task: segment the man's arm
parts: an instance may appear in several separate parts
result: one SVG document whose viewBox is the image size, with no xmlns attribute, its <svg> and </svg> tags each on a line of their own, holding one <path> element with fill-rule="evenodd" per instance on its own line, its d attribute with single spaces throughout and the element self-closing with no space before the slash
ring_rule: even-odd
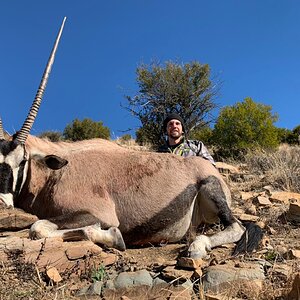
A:
<svg viewBox="0 0 300 300">
<path fill-rule="evenodd" d="M 216 166 L 216 164 L 213 158 L 210 154 L 208 150 L 204 144 L 203 143 L 203 142 L 196 140 L 192 140 L 194 141 L 188 141 L 192 150 L 196 153 L 196 156 L 200 156 L 208 160 L 215 166 Z"/>
</svg>

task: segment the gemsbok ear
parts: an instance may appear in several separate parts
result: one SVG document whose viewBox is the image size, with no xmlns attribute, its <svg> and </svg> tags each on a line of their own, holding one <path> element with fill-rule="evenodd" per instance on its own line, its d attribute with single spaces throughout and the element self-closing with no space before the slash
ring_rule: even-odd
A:
<svg viewBox="0 0 300 300">
<path fill-rule="evenodd" d="M 62 158 L 55 155 L 48 155 L 44 157 L 44 161 L 47 166 L 48 167 L 53 170 L 58 170 L 62 168 L 63 167 L 68 164 L 68 161 Z"/>
</svg>

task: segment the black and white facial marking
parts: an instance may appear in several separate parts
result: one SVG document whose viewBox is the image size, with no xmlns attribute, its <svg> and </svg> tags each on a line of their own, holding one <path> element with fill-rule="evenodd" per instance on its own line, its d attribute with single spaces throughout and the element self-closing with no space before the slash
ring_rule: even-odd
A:
<svg viewBox="0 0 300 300">
<path fill-rule="evenodd" d="M 8 206 L 14 206 L 14 199 L 19 193 L 26 179 L 26 177 L 28 166 L 27 160 L 28 160 L 26 151 L 24 145 L 17 142 L 13 141 L 0 140 L 0 201 L 4 202 Z"/>
</svg>

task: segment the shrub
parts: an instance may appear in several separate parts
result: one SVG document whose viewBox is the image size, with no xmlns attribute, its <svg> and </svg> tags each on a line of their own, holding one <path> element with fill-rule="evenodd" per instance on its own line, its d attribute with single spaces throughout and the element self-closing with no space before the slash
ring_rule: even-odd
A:
<svg viewBox="0 0 300 300">
<path fill-rule="evenodd" d="M 222 151 L 224 156 L 237 156 L 241 154 L 244 155 L 249 149 L 264 148 L 274 148 L 279 145 L 277 130 L 273 123 L 277 120 L 277 115 L 273 115 L 271 112 L 271 106 L 264 105 L 259 103 L 255 103 L 251 98 L 247 98 L 242 102 L 235 104 L 237 105 L 224 107 L 220 113 L 213 131 L 213 140 L 217 147 Z"/>
<path fill-rule="evenodd" d="M 57 142 L 63 139 L 62 133 L 57 131 L 46 131 L 42 133 L 38 136 L 41 138 L 46 138 L 53 142 Z"/>
<path fill-rule="evenodd" d="M 73 141 L 97 138 L 109 139 L 110 137 L 110 131 L 108 127 L 104 126 L 102 122 L 101 121 L 97 122 L 95 122 L 88 118 L 86 118 L 81 121 L 77 119 L 76 119 L 70 124 L 68 124 L 64 130 L 63 134 L 65 138 L 65 139 Z"/>
</svg>

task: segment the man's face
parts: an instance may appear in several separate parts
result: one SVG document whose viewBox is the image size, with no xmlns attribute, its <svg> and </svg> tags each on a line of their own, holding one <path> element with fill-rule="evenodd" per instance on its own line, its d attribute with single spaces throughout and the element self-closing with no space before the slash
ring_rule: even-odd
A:
<svg viewBox="0 0 300 300">
<path fill-rule="evenodd" d="M 171 119 L 167 124 L 167 132 L 168 136 L 174 139 L 177 139 L 182 136 L 183 132 L 183 130 L 182 125 L 180 121 L 176 119 Z"/>
</svg>

